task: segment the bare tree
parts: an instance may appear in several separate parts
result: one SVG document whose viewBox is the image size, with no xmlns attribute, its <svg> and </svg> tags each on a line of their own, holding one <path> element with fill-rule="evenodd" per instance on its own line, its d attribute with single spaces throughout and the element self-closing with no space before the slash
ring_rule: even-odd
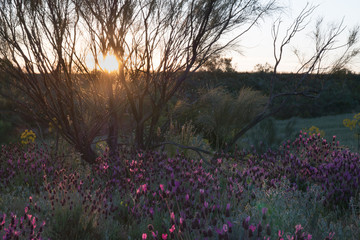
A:
<svg viewBox="0 0 360 240">
<path fill-rule="evenodd" d="M 345 43 L 339 43 L 339 38 L 345 30 L 342 22 L 336 25 L 333 25 L 327 28 L 323 28 L 323 20 L 316 21 L 315 29 L 312 33 L 312 37 L 314 41 L 314 50 L 311 56 L 306 59 L 299 58 L 301 63 L 293 80 L 286 86 L 286 90 L 282 89 L 280 93 L 276 86 L 280 81 L 278 72 L 278 68 L 283 59 L 285 49 L 300 32 L 302 32 L 309 23 L 309 19 L 316 7 L 307 4 L 290 26 L 286 30 L 283 37 L 280 36 L 280 29 L 282 23 L 281 19 L 277 20 L 272 26 L 273 46 L 273 54 L 275 61 L 274 66 L 269 85 L 269 94 L 267 104 L 263 111 L 259 114 L 241 130 L 237 132 L 233 138 L 228 144 L 227 151 L 235 144 L 237 140 L 258 123 L 268 117 L 276 113 L 285 107 L 290 97 L 297 96 L 301 96 L 315 98 L 319 96 L 321 89 L 309 88 L 309 84 L 303 84 L 311 78 L 309 77 L 320 79 L 326 75 L 343 68 L 347 64 L 356 56 L 360 54 L 360 48 L 357 46 L 359 33 L 359 27 L 355 27 L 351 30 Z M 334 52 L 341 53 L 332 63 L 325 60 Z M 295 55 L 300 56 L 299 50 L 295 50 Z"/>
<path fill-rule="evenodd" d="M 20 108 L 42 122 L 51 122 L 68 142 L 74 145 L 85 161 L 92 163 L 96 156 L 91 146 L 95 137 L 99 135 L 104 125 L 108 125 L 108 143 L 113 153 L 117 147 L 120 89 L 124 89 L 129 107 L 135 123 L 135 145 L 140 148 L 149 148 L 154 142 L 154 137 L 161 113 L 167 104 L 190 74 L 198 69 L 210 57 L 233 45 L 265 15 L 275 9 L 275 0 L 262 1 L 258 0 L 232 0 L 228 1 L 212 0 L 95 0 L 68 0 L 62 1 L 42 0 L 1 0 L 0 5 L 0 49 L 3 62 L 0 69 L 11 74 L 9 83 L 24 94 L 22 98 L 13 99 Z M 104 77 L 96 71 L 91 73 L 85 63 L 85 58 L 91 52 L 97 65 L 98 54 L 115 54 L 120 63 L 115 82 L 104 83 Z M 3 92 L 4 95 L 13 96 L 8 92 Z M 237 34 L 232 33 L 236 28 Z"/>
<path fill-rule="evenodd" d="M 3 60 L 1 66 L 1 70 L 10 74 L 8 81 L 9 85 L 14 87 L 21 92 L 23 96 L 13 99 L 19 108 L 36 119 L 47 124 L 51 122 L 68 142 L 72 144 L 81 153 L 84 160 L 90 163 L 95 161 L 96 155 L 91 146 L 95 138 L 108 120 L 109 114 L 105 106 L 106 95 L 100 90 L 99 85 L 101 80 L 98 75 L 90 73 L 84 63 L 85 56 L 82 48 L 80 18 L 75 10 L 75 6 L 70 0 L 60 1 L 46 0 L 42 1 L 32 0 L 2 0 L 0 4 L 0 34 L 1 44 L 0 49 Z M 3 94 L 11 98 L 13 95 L 8 88 Z"/>
<path fill-rule="evenodd" d="M 154 143 L 154 138 L 161 114 L 167 104 L 190 74 L 200 68 L 208 58 L 231 46 L 250 29 L 265 15 L 275 9 L 275 1 L 246 0 L 248 1 L 231 0 L 227 1 L 215 0 L 147 0 L 143 1 L 131 0 L 106 0 L 94 1 L 90 0 L 82 1 L 76 1 L 77 10 L 86 22 L 88 31 L 92 37 L 92 48 L 94 52 L 111 52 L 118 58 L 120 65 L 117 80 L 125 90 L 129 106 L 135 122 L 135 143 L 138 148 L 150 148 Z M 236 35 L 231 31 L 237 29 Z"/>
</svg>

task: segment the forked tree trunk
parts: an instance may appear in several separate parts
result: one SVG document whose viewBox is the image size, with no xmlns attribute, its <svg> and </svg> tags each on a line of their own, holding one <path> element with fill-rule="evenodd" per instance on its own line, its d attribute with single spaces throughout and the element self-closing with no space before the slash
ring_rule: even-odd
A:
<svg viewBox="0 0 360 240">
<path fill-rule="evenodd" d="M 96 160 L 97 156 L 94 150 L 92 149 L 90 144 L 88 144 L 84 146 L 77 147 L 77 149 L 80 153 L 81 155 L 81 159 L 87 163 L 92 164 L 94 164 Z"/>
<path fill-rule="evenodd" d="M 109 155 L 110 159 L 112 159 L 116 156 L 117 152 L 118 144 L 118 134 L 119 130 L 118 123 L 118 116 L 116 108 L 114 102 L 112 91 L 112 89 L 111 89 L 109 102 L 109 106 L 111 113 L 109 120 L 108 137 L 107 142 L 109 149 Z"/>
<path fill-rule="evenodd" d="M 115 157 L 117 152 L 118 144 L 118 126 L 116 117 L 114 116 L 115 117 L 111 117 L 109 125 L 109 130 L 107 142 L 109 149 L 109 156 L 111 159 Z"/>
<path fill-rule="evenodd" d="M 136 126 L 135 139 L 136 147 L 139 149 L 144 149 L 144 124 L 142 123 L 137 123 Z"/>
</svg>

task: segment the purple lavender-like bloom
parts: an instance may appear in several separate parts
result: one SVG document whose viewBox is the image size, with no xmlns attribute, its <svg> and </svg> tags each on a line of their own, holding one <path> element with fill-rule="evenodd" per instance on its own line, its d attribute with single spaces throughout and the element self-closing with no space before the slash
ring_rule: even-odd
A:
<svg viewBox="0 0 360 240">
<path fill-rule="evenodd" d="M 249 226 L 250 216 L 248 216 L 248 217 L 244 219 L 242 225 L 245 230 L 248 230 Z"/>
<path fill-rule="evenodd" d="M 252 236 L 253 236 L 256 229 L 256 226 L 252 225 L 250 225 L 249 228 L 248 235 L 250 239 Z"/>
<path fill-rule="evenodd" d="M 226 206 L 225 215 L 226 217 L 230 217 L 230 204 L 229 202 Z"/>
<path fill-rule="evenodd" d="M 262 208 L 262 216 L 263 220 L 266 220 L 266 215 L 268 211 L 268 208 Z"/>
</svg>

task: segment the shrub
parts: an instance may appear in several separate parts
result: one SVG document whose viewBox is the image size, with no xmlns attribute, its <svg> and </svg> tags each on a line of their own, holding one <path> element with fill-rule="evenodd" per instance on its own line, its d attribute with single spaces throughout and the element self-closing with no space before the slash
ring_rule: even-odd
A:
<svg viewBox="0 0 360 240">
<path fill-rule="evenodd" d="M 190 105 L 185 102 L 176 104 L 175 115 L 190 114 L 193 118 L 187 120 L 192 120 L 195 126 L 209 142 L 214 149 L 219 150 L 224 148 L 225 144 L 236 132 L 242 128 L 258 114 L 263 108 L 266 102 L 266 98 L 258 91 L 253 90 L 249 88 L 243 88 L 234 96 L 221 87 L 217 87 L 203 92 L 198 100 L 195 104 Z"/>
<path fill-rule="evenodd" d="M 55 213 L 52 220 L 51 228 L 48 233 L 50 238 L 56 240 L 66 240 L 64 239 L 73 240 L 90 240 L 101 239 L 101 235 L 97 231 L 96 226 L 94 226 L 94 218 L 87 216 L 83 214 L 83 210 L 81 206 L 76 206 L 71 210 L 67 208 L 56 208 Z"/>
</svg>

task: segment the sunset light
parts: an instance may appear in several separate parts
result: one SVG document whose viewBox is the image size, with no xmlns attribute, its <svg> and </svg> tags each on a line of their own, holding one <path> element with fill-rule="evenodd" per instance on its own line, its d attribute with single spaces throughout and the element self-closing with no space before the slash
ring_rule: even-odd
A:
<svg viewBox="0 0 360 240">
<path fill-rule="evenodd" d="M 119 64 L 115 56 L 107 54 L 105 57 L 101 56 L 100 56 L 98 60 L 99 60 L 99 65 L 102 70 L 109 72 L 113 72 L 119 69 Z"/>
</svg>

